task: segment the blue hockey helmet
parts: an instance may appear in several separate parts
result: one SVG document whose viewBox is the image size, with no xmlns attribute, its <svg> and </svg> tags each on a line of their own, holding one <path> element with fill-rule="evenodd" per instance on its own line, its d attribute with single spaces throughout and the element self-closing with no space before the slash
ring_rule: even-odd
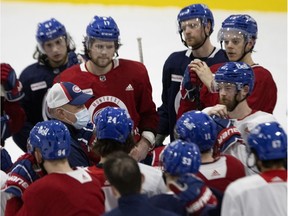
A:
<svg viewBox="0 0 288 216">
<path fill-rule="evenodd" d="M 70 151 L 70 133 L 66 126 L 61 122 L 57 120 L 50 120 L 48 121 L 43 121 L 38 123 L 34 126 L 30 132 L 28 144 L 30 145 L 30 148 L 27 148 L 31 151 L 35 149 L 35 148 L 39 148 L 41 152 L 43 159 L 50 160 L 55 160 L 69 157 Z"/>
<path fill-rule="evenodd" d="M 210 116 L 200 111 L 189 111 L 185 113 L 177 120 L 175 128 L 176 137 L 178 138 L 186 141 L 195 143 L 199 148 L 201 152 L 211 149 L 214 145 L 216 141 L 217 137 L 217 126 L 216 124 Z"/>
<path fill-rule="evenodd" d="M 62 24 L 54 18 L 51 18 L 51 19 L 38 24 L 37 32 L 36 34 L 36 38 L 37 42 L 41 45 L 46 42 L 57 38 L 61 36 L 67 36 L 67 33 L 64 25 Z"/>
<path fill-rule="evenodd" d="M 179 13 L 177 17 L 178 26 L 178 30 L 180 34 L 182 31 L 181 26 L 181 22 L 191 19 L 197 18 L 201 19 L 201 20 L 205 27 L 206 26 L 209 20 L 211 23 L 211 30 L 210 35 L 213 31 L 214 27 L 214 18 L 212 13 L 210 9 L 204 4 L 193 4 L 183 8 Z"/>
<path fill-rule="evenodd" d="M 252 39 L 257 39 L 257 36 L 258 30 L 256 21 L 250 16 L 245 14 L 241 15 L 231 15 L 222 22 L 222 26 L 218 33 L 218 41 L 224 41 L 227 36 L 231 35 L 235 38 L 235 35 L 242 35 L 247 39 L 254 38 Z"/>
<path fill-rule="evenodd" d="M 110 17 L 98 16 L 94 16 L 94 17 L 87 27 L 86 30 L 87 37 L 96 38 L 102 40 L 114 41 L 118 41 L 120 33 L 119 29 L 116 23 L 113 18 L 109 16 Z"/>
<path fill-rule="evenodd" d="M 129 135 L 131 135 L 133 130 L 133 122 L 126 110 L 123 109 L 118 107 L 106 107 L 95 117 L 94 121 L 96 126 L 96 135 L 97 139 L 110 139 L 115 140 L 121 143 L 125 143 L 125 142 Z"/>
<path fill-rule="evenodd" d="M 201 154 L 197 145 L 191 142 L 187 142 L 182 140 L 177 139 L 167 145 L 163 150 L 160 155 L 160 161 L 163 167 L 163 170 L 168 173 L 172 175 L 180 175 L 188 173 L 197 173 L 201 164 Z"/>
<path fill-rule="evenodd" d="M 250 95 L 253 90 L 254 86 L 254 74 L 253 70 L 248 64 L 241 62 L 227 62 L 222 66 L 218 69 L 215 75 L 215 80 L 217 84 L 222 83 L 228 83 L 235 84 L 237 88 L 238 92 L 239 91 L 244 87 L 242 86 L 248 85 L 249 87 L 249 93 Z"/>
<path fill-rule="evenodd" d="M 282 159 L 287 158 L 287 135 L 279 123 L 275 122 L 271 122 L 267 123 L 263 123 L 258 125 L 254 128 L 252 130 L 248 136 L 247 140 L 249 148 L 255 150 L 260 160 L 267 160 Z"/>
</svg>

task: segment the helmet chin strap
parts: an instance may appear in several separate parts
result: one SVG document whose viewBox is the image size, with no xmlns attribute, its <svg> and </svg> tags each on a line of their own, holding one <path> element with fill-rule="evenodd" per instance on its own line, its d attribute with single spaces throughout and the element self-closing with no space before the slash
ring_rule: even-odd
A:
<svg viewBox="0 0 288 216">
<path fill-rule="evenodd" d="M 251 48 L 252 49 L 249 49 L 246 53 L 245 50 L 248 43 L 247 41 L 244 47 L 244 51 L 241 57 L 237 60 L 236 59 L 237 62 L 242 60 L 248 53 L 252 52 L 252 51 L 254 47 L 253 45 Z"/>
<path fill-rule="evenodd" d="M 198 44 L 200 45 L 194 46 L 193 45 L 192 50 L 196 50 L 203 46 L 203 45 L 206 41 L 208 37 L 205 32 L 205 38 L 202 43 Z"/>
<path fill-rule="evenodd" d="M 244 48 L 244 51 L 240 58 L 235 61 L 236 62 L 238 62 L 242 60 L 248 53 L 252 52 L 252 51 L 254 47 L 254 45 L 249 51 L 245 52 L 245 49 L 248 43 L 247 41 Z M 223 41 L 220 41 L 221 50 L 222 48 L 223 50 L 223 44 L 222 46 Z"/>
<path fill-rule="evenodd" d="M 231 110 L 228 111 L 231 112 L 235 110 L 235 109 L 238 105 L 240 103 L 246 99 L 247 97 L 247 95 L 239 101 L 237 99 L 237 95 L 238 95 L 240 91 L 238 90 L 237 89 L 237 94 L 235 94 L 234 98 L 236 102 L 234 106 L 233 106 Z"/>
</svg>

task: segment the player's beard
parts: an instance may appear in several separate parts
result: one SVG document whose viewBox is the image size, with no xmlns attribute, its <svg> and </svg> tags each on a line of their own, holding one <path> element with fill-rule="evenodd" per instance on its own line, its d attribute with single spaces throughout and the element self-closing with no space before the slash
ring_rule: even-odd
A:
<svg viewBox="0 0 288 216">
<path fill-rule="evenodd" d="M 201 47 L 202 44 L 203 46 L 203 40 L 204 42 L 203 38 L 196 38 L 192 36 L 193 37 L 190 37 L 187 41 L 187 45 L 193 49 Z"/>
<path fill-rule="evenodd" d="M 224 97 L 220 97 L 220 104 L 222 104 L 226 106 L 227 107 L 227 111 L 230 112 L 231 112 L 235 109 L 238 104 L 238 102 L 236 98 L 237 96 L 237 94 L 235 94 L 234 98 L 232 100 L 228 100 L 228 99 Z"/>
<path fill-rule="evenodd" d="M 96 57 L 98 58 L 94 58 L 90 60 L 98 67 L 101 68 L 105 68 L 109 66 L 112 62 L 112 59 L 111 59 L 107 57 L 102 58 L 104 57 L 99 58 L 101 57 Z"/>
</svg>

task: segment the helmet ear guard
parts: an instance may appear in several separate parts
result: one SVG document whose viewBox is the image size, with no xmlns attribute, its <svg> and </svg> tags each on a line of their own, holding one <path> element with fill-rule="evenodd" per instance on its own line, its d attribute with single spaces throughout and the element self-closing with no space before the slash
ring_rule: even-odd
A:
<svg viewBox="0 0 288 216">
<path fill-rule="evenodd" d="M 123 109 L 118 107 L 106 107 L 95 117 L 94 121 L 96 126 L 96 138 L 99 139 L 111 139 L 117 141 L 121 143 L 125 143 L 130 134 L 131 136 L 133 132 L 133 122 L 126 110 Z"/>
<path fill-rule="evenodd" d="M 61 122 L 57 120 L 50 120 L 46 121 L 40 122 L 35 125 L 30 132 L 28 144 L 29 148 L 28 147 L 29 152 L 34 152 L 35 148 L 39 148 L 41 152 L 43 159 L 50 160 L 55 160 L 69 157 L 70 151 L 70 133 L 66 126 Z"/>
<path fill-rule="evenodd" d="M 86 29 L 86 33 L 87 37 L 97 38 L 97 39 L 109 41 L 117 41 L 119 40 L 120 32 L 118 27 L 116 23 L 113 18 L 109 16 L 110 17 L 98 16 L 94 16 L 94 17 L 88 25 Z"/>
<path fill-rule="evenodd" d="M 182 140 L 177 139 L 172 142 L 166 146 L 163 150 L 160 155 L 160 162 L 164 171 L 172 175 L 176 176 L 188 173 L 197 173 L 201 164 L 201 154 L 199 149 L 197 145 L 191 142 L 187 142 Z"/>
<path fill-rule="evenodd" d="M 251 16 L 244 14 L 239 14 L 235 15 L 231 15 L 222 22 L 222 24 L 221 28 L 218 33 L 217 38 L 220 43 L 222 48 L 222 43 L 223 41 L 237 37 L 243 37 L 245 41 L 249 42 L 253 42 L 252 48 L 251 48 L 250 52 L 252 51 L 255 45 L 258 33 L 258 30 L 257 23 Z"/>
<path fill-rule="evenodd" d="M 201 152 L 203 152 L 213 148 L 217 138 L 217 128 L 216 124 L 212 118 L 206 114 L 200 111 L 189 111 L 185 113 L 177 120 L 175 128 L 176 137 L 179 139 L 185 140 L 186 141 L 195 143 L 199 148 Z"/>
<path fill-rule="evenodd" d="M 264 123 L 260 124 L 253 128 L 249 135 L 247 139 L 248 147 L 256 153 L 258 158 L 263 161 L 268 160 L 284 159 L 287 158 L 287 135 L 286 133 L 278 122 L 267 122 L 269 123 Z"/>
<path fill-rule="evenodd" d="M 36 34 L 37 45 L 39 50 L 43 53 L 45 53 L 45 51 L 43 49 L 43 44 L 48 41 L 53 40 L 57 38 L 62 36 L 66 38 L 65 39 L 68 45 L 69 45 L 71 41 L 71 37 L 67 34 L 66 29 L 64 25 L 54 18 L 52 18 L 50 19 L 45 21 L 38 24 Z"/>
<path fill-rule="evenodd" d="M 243 87 L 243 86 L 248 85 L 249 87 L 249 94 L 251 94 L 253 90 L 254 86 L 254 74 L 253 70 L 248 64 L 241 62 L 228 62 L 219 68 L 215 74 L 215 81 L 217 84 L 224 83 L 228 83 L 235 84 L 239 92 Z"/>
<path fill-rule="evenodd" d="M 210 22 L 211 24 L 210 35 L 212 34 L 214 27 L 214 19 L 213 14 L 209 8 L 204 4 L 193 4 L 183 8 L 179 13 L 177 17 L 178 27 L 178 31 L 181 35 L 182 31 L 181 26 L 181 22 L 191 19 L 197 18 L 201 19 L 202 24 L 205 26 Z"/>
</svg>

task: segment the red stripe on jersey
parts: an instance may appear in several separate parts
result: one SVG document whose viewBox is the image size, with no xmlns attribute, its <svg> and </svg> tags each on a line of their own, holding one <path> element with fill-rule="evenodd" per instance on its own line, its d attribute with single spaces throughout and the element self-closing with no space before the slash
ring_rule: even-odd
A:
<svg viewBox="0 0 288 216">
<path fill-rule="evenodd" d="M 270 170 L 272 171 L 267 171 L 260 174 L 260 175 L 263 179 L 269 183 L 286 182 L 287 182 L 287 170 Z"/>
</svg>

